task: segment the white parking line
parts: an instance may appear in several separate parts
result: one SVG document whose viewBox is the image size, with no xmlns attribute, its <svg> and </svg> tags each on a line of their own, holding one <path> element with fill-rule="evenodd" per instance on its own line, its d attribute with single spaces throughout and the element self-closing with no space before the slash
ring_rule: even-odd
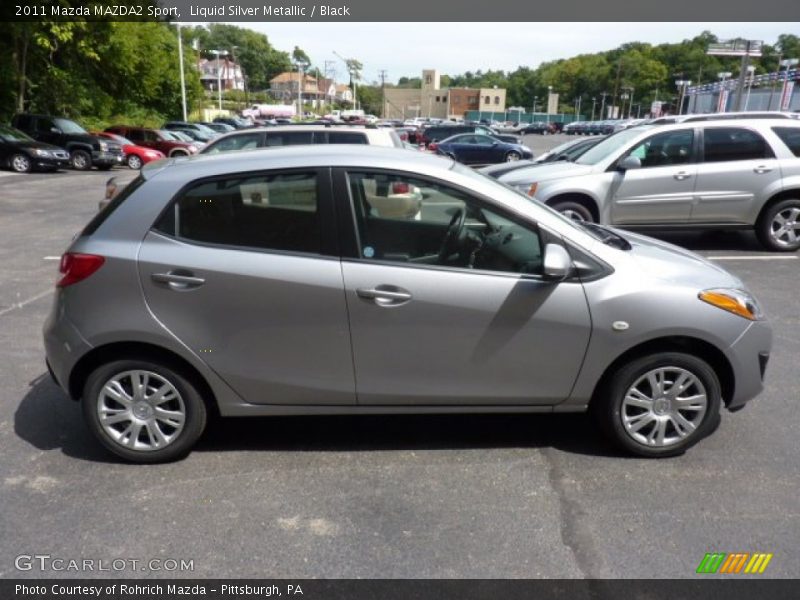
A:
<svg viewBox="0 0 800 600">
<path fill-rule="evenodd" d="M 8 307 L 4 309 L 0 310 L 0 317 L 16 309 L 21 308 L 46 296 L 52 293 L 54 289 L 49 289 L 36 295 L 21 302 L 15 303 Z"/>
<path fill-rule="evenodd" d="M 59 260 L 62 258 L 59 256 L 47 256 L 43 257 L 43 260 Z"/>
<path fill-rule="evenodd" d="M 706 258 L 710 260 L 797 260 L 799 256 L 767 255 L 760 255 L 758 256 L 707 256 Z"/>
</svg>

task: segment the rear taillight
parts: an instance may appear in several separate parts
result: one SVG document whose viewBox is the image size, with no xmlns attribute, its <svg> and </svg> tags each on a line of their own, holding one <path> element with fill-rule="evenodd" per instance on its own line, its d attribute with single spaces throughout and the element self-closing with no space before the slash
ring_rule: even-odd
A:
<svg viewBox="0 0 800 600">
<path fill-rule="evenodd" d="M 399 135 L 401 141 L 408 141 L 409 137 L 408 133 L 406 132 L 401 132 Z"/>
<path fill-rule="evenodd" d="M 428 145 L 428 149 L 432 151 L 436 151 L 438 147 L 438 144 L 434 142 L 432 142 Z"/>
<path fill-rule="evenodd" d="M 95 272 L 104 264 L 105 260 L 104 256 L 76 253 L 65 253 L 61 259 L 59 271 L 63 275 L 56 285 L 58 287 L 65 287 L 81 281 L 89 277 Z"/>
<path fill-rule="evenodd" d="M 392 185 L 392 194 L 408 194 L 410 191 L 410 187 L 408 183 L 402 182 L 394 182 Z"/>
</svg>

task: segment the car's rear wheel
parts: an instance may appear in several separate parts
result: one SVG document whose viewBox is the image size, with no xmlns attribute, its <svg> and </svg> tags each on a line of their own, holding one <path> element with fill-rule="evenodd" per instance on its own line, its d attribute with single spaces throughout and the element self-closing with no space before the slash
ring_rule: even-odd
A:
<svg viewBox="0 0 800 600">
<path fill-rule="evenodd" d="M 511 151 L 506 154 L 505 159 L 506 162 L 514 162 L 520 160 L 521 156 L 518 152 L 512 151 Z"/>
<path fill-rule="evenodd" d="M 565 216 L 576 221 L 585 222 L 594 222 L 595 220 L 591 210 L 581 202 L 571 201 L 558 201 L 550 205 L 555 210 L 561 213 Z"/>
<path fill-rule="evenodd" d="M 705 361 L 693 355 L 676 352 L 663 352 L 636 359 L 623 366 L 614 373 L 596 398 L 593 408 L 602 428 L 618 445 L 635 454 L 647 457 L 665 457 L 681 454 L 713 430 L 718 422 L 721 403 L 721 388 L 715 372 Z"/>
<path fill-rule="evenodd" d="M 32 168 L 32 164 L 30 158 L 23 154 L 16 154 L 12 156 L 10 163 L 11 168 L 16 172 L 21 173 L 26 173 L 30 172 Z"/>
<path fill-rule="evenodd" d="M 188 156 L 188 152 L 187 152 L 183 150 L 176 150 L 171 153 L 170 152 L 170 157 L 177 157 Z"/>
<path fill-rule="evenodd" d="M 137 170 L 141 169 L 143 163 L 141 158 L 136 155 L 132 154 L 127 157 L 127 166 L 131 169 Z"/>
<path fill-rule="evenodd" d="M 756 224 L 756 233 L 761 243 L 770 250 L 779 251 L 794 251 L 800 249 L 800 198 L 791 198 L 776 203 L 765 210 Z"/>
<path fill-rule="evenodd" d="M 84 416 L 91 431 L 107 449 L 128 461 L 143 463 L 165 462 L 181 458 L 189 452 L 206 427 L 207 411 L 202 396 L 190 378 L 176 369 L 144 360 L 131 359 L 114 361 L 99 367 L 88 377 L 83 393 L 82 405 Z"/>
<path fill-rule="evenodd" d="M 72 150 L 70 157 L 71 166 L 76 170 L 81 170 L 81 171 L 90 169 L 92 165 L 91 157 L 88 152 L 81 150 Z"/>
</svg>

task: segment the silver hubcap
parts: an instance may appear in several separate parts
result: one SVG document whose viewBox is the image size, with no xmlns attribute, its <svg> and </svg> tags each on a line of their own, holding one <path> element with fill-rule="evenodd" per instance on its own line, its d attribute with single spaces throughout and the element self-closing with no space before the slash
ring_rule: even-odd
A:
<svg viewBox="0 0 800 600">
<path fill-rule="evenodd" d="M 134 156 L 129 157 L 128 162 L 129 167 L 133 169 L 137 169 L 141 168 L 142 164 L 140 158 L 134 155 Z"/>
<path fill-rule="evenodd" d="M 15 156 L 12 160 L 12 165 L 15 171 L 27 171 L 29 168 L 29 162 L 27 158 L 23 156 Z"/>
<path fill-rule="evenodd" d="M 625 431 L 632 439 L 641 444 L 652 447 L 666 447 L 677 444 L 692 434 L 702 422 L 708 408 L 708 400 L 705 388 L 699 378 L 689 371 L 679 367 L 662 367 L 650 371 L 642 376 L 628 389 L 622 404 L 621 417 Z"/>
<path fill-rule="evenodd" d="M 186 417 L 185 405 L 176 387 L 158 374 L 148 371 L 134 370 L 120 373 L 109 379 L 103 387 L 97 399 L 97 412 L 102 429 L 111 440 L 125 448 L 138 451 L 150 451 L 162 449 L 176 440 L 184 428 Z"/>
<path fill-rule="evenodd" d="M 509 153 L 506 158 L 507 162 L 511 162 L 518 161 L 520 157 L 515 153 Z"/>
<path fill-rule="evenodd" d="M 82 154 L 75 154 L 72 159 L 73 164 L 76 168 L 81 169 L 86 167 L 87 163 L 86 157 Z"/>
<path fill-rule="evenodd" d="M 770 234 L 772 238 L 778 245 L 785 246 L 792 246 L 800 242 L 800 207 L 789 207 L 776 214 L 771 224 L 771 229 Z"/>
<path fill-rule="evenodd" d="M 563 215 L 573 220 L 581 222 L 586 221 L 582 214 L 574 210 L 570 209 L 566 209 L 561 211 Z"/>
</svg>

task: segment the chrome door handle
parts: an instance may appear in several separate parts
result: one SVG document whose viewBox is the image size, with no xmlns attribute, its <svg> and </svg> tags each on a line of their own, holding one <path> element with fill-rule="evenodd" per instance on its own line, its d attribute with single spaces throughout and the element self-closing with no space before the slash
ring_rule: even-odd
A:
<svg viewBox="0 0 800 600">
<path fill-rule="evenodd" d="M 184 274 L 173 272 L 168 272 L 166 273 L 151 273 L 151 279 L 156 282 L 167 284 L 174 289 L 186 289 L 198 287 L 205 283 L 205 279 L 189 274 Z"/>
<path fill-rule="evenodd" d="M 758 166 L 753 169 L 755 173 L 760 174 L 767 173 L 771 171 L 773 169 L 764 165 L 760 166 Z"/>
<path fill-rule="evenodd" d="M 382 289 L 379 287 L 369 289 L 365 288 L 360 288 L 356 289 L 356 294 L 361 298 L 374 300 L 376 304 L 383 305 L 392 304 L 394 305 L 406 302 L 412 299 L 412 295 L 406 291 L 398 289 Z"/>
<path fill-rule="evenodd" d="M 687 172 L 683 171 L 674 174 L 674 178 L 677 180 L 681 181 L 687 179 L 691 177 L 691 174 Z"/>
</svg>

